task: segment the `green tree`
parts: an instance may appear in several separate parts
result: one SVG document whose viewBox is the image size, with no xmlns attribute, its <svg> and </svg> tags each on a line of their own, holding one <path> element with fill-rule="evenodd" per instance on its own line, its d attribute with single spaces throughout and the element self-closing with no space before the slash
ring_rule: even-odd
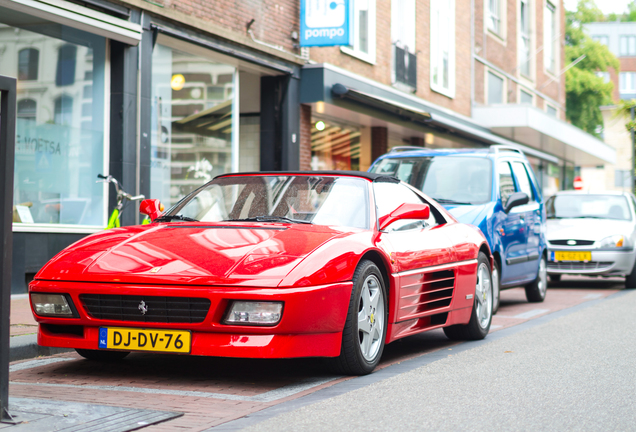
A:
<svg viewBox="0 0 636 432">
<path fill-rule="evenodd" d="M 597 76 L 597 71 L 607 71 L 611 68 L 618 72 L 619 68 L 618 59 L 609 51 L 608 47 L 590 38 L 584 31 L 582 27 L 583 23 L 604 21 L 605 17 L 592 0 L 579 0 L 576 11 L 568 11 L 566 15 L 565 54 L 566 64 L 569 64 L 582 56 L 586 56 L 575 65 L 566 71 L 566 116 L 573 124 L 589 133 L 596 135 L 603 124 L 600 106 L 612 104 L 613 83 L 604 81 L 602 77 Z"/>
</svg>

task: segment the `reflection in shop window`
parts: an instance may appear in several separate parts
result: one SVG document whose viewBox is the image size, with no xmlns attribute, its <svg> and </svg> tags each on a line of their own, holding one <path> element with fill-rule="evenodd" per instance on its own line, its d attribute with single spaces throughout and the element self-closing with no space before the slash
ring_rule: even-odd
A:
<svg viewBox="0 0 636 432">
<path fill-rule="evenodd" d="M 232 171 L 232 135 L 239 132 L 233 130 L 233 108 L 235 67 L 157 44 L 153 50 L 152 75 L 152 138 L 151 161 L 151 196 L 160 199 L 167 205 L 173 204 L 192 191 L 218 175 Z"/>
<path fill-rule="evenodd" d="M 311 133 L 312 139 L 312 159 L 311 164 L 312 170 L 360 170 L 360 153 L 361 155 L 360 131 L 356 127 L 339 125 L 327 121 L 319 120 L 313 120 Z"/>
<path fill-rule="evenodd" d="M 27 48 L 20 50 L 18 57 L 18 80 L 38 80 L 39 50 L 32 48 Z"/>
<path fill-rule="evenodd" d="M 0 6 L 0 74 L 18 78 L 17 85 L 18 96 L 17 110 L 14 188 L 14 205 L 22 205 L 22 213 L 14 217 L 14 222 L 24 227 L 34 224 L 57 224 L 91 226 L 104 226 L 106 211 L 103 185 L 95 183 L 97 173 L 104 173 L 104 110 L 105 85 L 104 81 L 106 42 L 105 38 L 53 23 L 42 26 L 41 19 L 16 13 L 8 14 Z M 30 31 L 42 27 L 53 37 Z M 80 101 L 92 103 L 82 112 Z M 92 50 L 93 55 L 88 58 L 87 53 Z M 41 66 L 43 74 L 36 73 Z"/>
</svg>

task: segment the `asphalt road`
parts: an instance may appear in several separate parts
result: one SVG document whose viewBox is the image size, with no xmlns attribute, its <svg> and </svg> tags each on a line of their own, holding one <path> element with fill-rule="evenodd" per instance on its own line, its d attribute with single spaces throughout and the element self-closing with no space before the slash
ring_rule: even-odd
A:
<svg viewBox="0 0 636 432">
<path fill-rule="evenodd" d="M 636 431 L 636 291 L 624 291 L 577 311 L 458 353 L 449 350 L 446 357 L 417 368 L 359 388 L 270 418 L 252 425 L 246 423 L 226 426 L 248 426 L 245 431 L 403 430 L 470 431 L 513 430 Z"/>
</svg>

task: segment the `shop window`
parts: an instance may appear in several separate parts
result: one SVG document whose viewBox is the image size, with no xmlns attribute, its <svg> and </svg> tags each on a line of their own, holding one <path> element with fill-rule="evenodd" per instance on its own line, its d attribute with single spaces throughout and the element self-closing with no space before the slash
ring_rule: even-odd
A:
<svg viewBox="0 0 636 432">
<path fill-rule="evenodd" d="M 18 92 L 15 147 L 14 205 L 23 204 L 25 208 L 19 221 L 14 222 L 14 230 L 39 231 L 89 232 L 105 226 L 106 206 L 103 185 L 95 183 L 96 175 L 104 172 L 104 134 L 106 38 L 58 24 L 41 25 L 42 19 L 18 15 L 0 15 L 0 45 L 19 47 L 27 42 L 32 48 L 0 50 L 0 74 L 18 78 L 17 87 Z M 92 88 L 90 104 L 83 109 L 80 103 L 84 90 L 87 86 Z M 92 48 L 93 55 L 89 59 L 85 54 Z M 81 64 L 75 64 L 74 56 L 82 59 Z M 32 26 L 29 19 L 39 24 Z M 36 33 L 41 28 L 46 34 Z M 87 77 L 84 71 L 92 71 Z"/>
<path fill-rule="evenodd" d="M 28 80 L 30 81 L 38 79 L 39 51 L 33 48 L 27 48 L 19 51 L 18 58 L 18 79 L 24 81 Z"/>
<path fill-rule="evenodd" d="M 620 188 L 629 188 L 631 179 L 630 178 L 630 171 L 628 170 L 621 170 L 617 169 L 616 171 L 615 169 L 615 187 Z"/>
<path fill-rule="evenodd" d="M 36 119 L 36 112 L 37 104 L 35 100 L 31 99 L 22 99 L 17 102 L 17 117 L 20 119 L 35 121 Z"/>
<path fill-rule="evenodd" d="M 431 41 L 430 49 L 431 55 L 430 65 L 431 71 L 431 89 L 450 97 L 454 97 L 455 93 L 455 0 L 431 0 L 431 19 L 430 17 Z"/>
<path fill-rule="evenodd" d="M 158 43 L 154 46 L 152 62 L 152 102 L 151 195 L 162 200 L 166 206 L 172 205 L 189 193 L 217 175 L 233 171 L 239 167 L 233 167 L 233 137 L 240 132 L 234 129 L 237 115 L 234 108 L 236 69 L 232 66 L 201 57 Z"/>
<path fill-rule="evenodd" d="M 498 75 L 494 74 L 493 72 L 489 71 L 487 75 L 487 84 L 488 100 L 488 104 L 500 104 L 504 103 L 504 79 Z"/>
<path fill-rule="evenodd" d="M 319 119 L 312 119 L 311 137 L 312 155 L 311 166 L 313 170 L 360 170 L 361 143 L 360 140 L 361 133 L 359 129 L 353 126 L 337 124 Z"/>
<path fill-rule="evenodd" d="M 391 4 L 392 8 L 391 15 L 391 26 L 393 50 L 393 82 L 404 84 L 414 89 L 416 88 L 417 76 L 417 57 L 415 47 L 415 25 L 416 9 L 415 0 L 392 0 Z"/>
<path fill-rule="evenodd" d="M 556 73 L 557 64 L 558 38 L 559 40 L 557 21 L 557 13 L 556 6 L 546 0 L 544 11 L 544 15 L 543 19 L 544 23 L 544 35 L 543 39 L 544 63 L 545 69 L 553 73 Z"/>
<path fill-rule="evenodd" d="M 56 86 L 66 86 L 73 85 L 75 81 L 76 57 L 77 47 L 73 45 L 68 44 L 61 46 L 58 52 L 58 56 L 56 76 Z"/>
<path fill-rule="evenodd" d="M 368 62 L 374 63 L 376 56 L 376 0 L 352 0 L 354 3 L 353 28 L 354 35 L 353 38 L 353 45 L 348 47 L 342 47 L 341 50 L 346 53 L 352 55 Z"/>
<path fill-rule="evenodd" d="M 527 77 L 531 77 L 531 64 L 532 60 L 531 43 L 530 0 L 520 0 L 520 22 L 519 33 L 520 45 L 519 52 L 520 61 L 519 68 L 521 73 Z"/>
</svg>

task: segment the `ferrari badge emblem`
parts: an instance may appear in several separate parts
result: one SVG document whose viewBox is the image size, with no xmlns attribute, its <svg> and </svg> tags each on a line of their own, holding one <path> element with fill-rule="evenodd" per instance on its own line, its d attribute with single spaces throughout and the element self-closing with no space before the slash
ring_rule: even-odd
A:
<svg viewBox="0 0 636 432">
<path fill-rule="evenodd" d="M 142 300 L 139 305 L 138 308 L 140 311 L 142 315 L 145 315 L 148 310 L 148 307 L 143 300 Z"/>
<path fill-rule="evenodd" d="M 158 266 L 160 267 L 155 267 L 150 270 L 150 273 L 156 273 L 160 271 L 162 267 Z"/>
<path fill-rule="evenodd" d="M 374 314 L 371 314 L 370 317 L 370 323 L 373 324 L 374 322 Z"/>
</svg>

